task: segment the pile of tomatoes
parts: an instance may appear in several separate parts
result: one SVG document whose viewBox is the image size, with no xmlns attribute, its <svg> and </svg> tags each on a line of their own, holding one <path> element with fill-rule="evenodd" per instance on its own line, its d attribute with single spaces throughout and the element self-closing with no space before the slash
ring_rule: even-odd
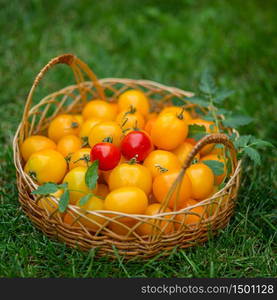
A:
<svg viewBox="0 0 277 300">
<path fill-rule="evenodd" d="M 180 173 L 182 165 L 194 146 L 196 142 L 193 138 L 188 138 L 189 125 L 195 124 L 204 126 L 208 134 L 216 130 L 213 122 L 197 118 L 192 118 L 191 114 L 182 107 L 178 106 L 167 106 L 160 112 L 150 112 L 150 101 L 144 93 L 138 90 L 133 89 L 123 92 L 113 103 L 97 99 L 89 101 L 80 114 L 59 114 L 49 124 L 47 136 L 35 135 L 28 137 L 22 144 L 20 148 L 25 165 L 23 170 L 40 185 L 50 182 L 58 184 L 67 183 L 69 194 L 70 204 L 75 205 L 84 211 L 105 210 L 129 214 L 154 215 L 162 211 L 167 212 L 176 211 L 195 204 L 204 199 L 214 194 L 226 176 L 226 165 L 222 149 L 209 145 L 205 146 L 195 158 L 193 163 L 186 171 L 177 189 L 168 196 L 169 190 Z M 207 212 L 202 205 L 191 209 L 192 214 L 177 214 L 174 222 L 162 221 L 159 225 L 159 230 L 169 234 L 184 225 L 189 226 L 197 223 L 199 219 L 207 216 Z M 72 214 L 65 212 L 62 216 L 65 223 L 74 226 L 81 224 L 94 232 L 108 220 L 98 215 L 88 214 L 74 222 Z M 110 222 L 107 226 L 117 234 L 125 234 L 138 220 L 131 218 L 123 217 L 114 222 Z M 85 180 L 88 168 L 96 160 L 98 164 L 98 179 L 94 189 L 90 189 Z M 210 168 L 202 162 L 206 160 L 216 160 L 224 163 L 224 174 L 216 176 Z M 152 224 L 155 220 L 148 217 L 148 222 L 137 226 L 136 233 L 143 235 L 149 235 L 154 232 Z M 57 211 L 57 204 L 48 197 L 39 200 L 39 206 L 51 212 Z M 60 189 L 53 194 L 59 200 L 64 190 Z M 83 205 L 80 200 L 87 194 L 92 195 Z"/>
</svg>

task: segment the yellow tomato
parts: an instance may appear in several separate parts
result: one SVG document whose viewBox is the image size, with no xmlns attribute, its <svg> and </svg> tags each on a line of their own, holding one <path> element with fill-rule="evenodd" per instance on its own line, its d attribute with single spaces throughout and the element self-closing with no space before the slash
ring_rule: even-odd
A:
<svg viewBox="0 0 277 300">
<path fill-rule="evenodd" d="M 146 195 L 144 191 L 137 187 L 121 187 L 110 192 L 104 201 L 106 209 L 112 211 L 125 213 L 130 214 L 143 214 L 146 209 L 148 204 L 148 200 Z"/>
<path fill-rule="evenodd" d="M 158 113 L 156 112 L 152 112 L 150 113 L 145 116 L 145 120 L 148 121 L 152 119 L 154 119 L 158 117 Z"/>
<path fill-rule="evenodd" d="M 88 140 L 88 137 L 91 130 L 95 125 L 101 122 L 101 120 L 99 119 L 93 118 L 89 118 L 83 123 L 80 129 L 79 136 L 81 139 L 85 141 Z"/>
<path fill-rule="evenodd" d="M 118 103 L 116 102 L 109 102 L 110 105 L 114 111 L 114 114 L 117 115 L 119 111 Z"/>
<path fill-rule="evenodd" d="M 209 154 L 215 154 L 220 156 L 224 155 L 224 150 L 226 150 L 222 147 L 223 148 L 214 147 L 210 152 Z"/>
<path fill-rule="evenodd" d="M 91 214 L 89 211 L 102 210 L 104 210 L 104 201 L 96 196 L 92 196 L 88 201 L 86 204 L 82 205 L 80 204 L 80 200 L 78 201 L 77 206 L 81 208 L 81 213 L 86 216 L 84 217 L 80 217 L 79 221 L 82 224 L 93 231 L 95 231 L 99 230 L 106 221 L 106 220 L 108 220 L 103 217 Z"/>
<path fill-rule="evenodd" d="M 42 208 L 48 212 L 50 214 L 54 213 L 58 208 L 58 203 L 57 203 L 54 201 L 52 197 L 53 197 L 57 199 L 55 200 L 59 201 L 60 198 L 63 193 L 63 191 L 64 190 L 60 189 L 56 192 L 51 194 L 49 197 L 44 197 L 39 200 L 38 202 L 38 206 Z M 50 196 L 52 196 L 51 198 Z"/>
<path fill-rule="evenodd" d="M 226 176 L 227 172 L 226 163 L 226 158 L 223 157 L 216 154 L 210 154 L 201 158 L 201 161 L 210 160 L 217 161 L 223 163 L 223 173 L 220 175 L 215 175 L 215 183 L 216 185 L 220 185 Z"/>
<path fill-rule="evenodd" d="M 193 146 L 193 145 L 187 142 L 183 142 L 185 143 L 180 144 L 177 148 L 173 150 L 173 152 L 178 158 L 181 163 L 182 164 L 183 164 L 190 153 L 194 147 Z M 194 158 L 198 160 L 200 159 L 200 154 L 198 153 Z"/>
<path fill-rule="evenodd" d="M 170 107 L 165 107 L 160 113 L 160 115 L 166 113 L 172 113 L 176 115 L 177 116 L 181 114 L 182 114 L 185 121 L 191 120 L 192 118 L 189 112 L 188 112 L 181 107 L 175 106 L 168 106 Z"/>
<path fill-rule="evenodd" d="M 111 214 L 110 216 L 113 220 L 110 221 L 108 225 L 109 229 L 110 229 L 115 233 L 122 236 L 132 236 L 133 234 L 132 228 L 133 228 L 138 221 L 136 219 L 126 218 L 118 218 L 113 219 L 114 215 Z"/>
<path fill-rule="evenodd" d="M 150 106 L 149 101 L 145 94 L 141 91 L 132 89 L 127 91 L 123 93 L 119 96 L 118 101 L 119 111 L 128 110 L 131 106 L 133 107 L 144 116 L 146 116 L 149 112 L 149 110 Z"/>
<path fill-rule="evenodd" d="M 164 234 L 168 234 L 172 232 L 173 232 L 174 227 L 174 223 L 167 220 L 160 220 L 153 218 L 147 218 L 144 223 L 138 226 L 137 231 L 140 235 L 157 235 L 162 233 Z M 171 211 L 168 207 L 164 210 L 161 209 L 161 204 L 155 203 L 154 204 L 150 204 L 147 208 L 144 214 L 150 216 L 152 216 L 161 213 L 167 212 L 171 212 Z M 171 217 L 170 215 L 165 215 L 167 216 L 159 217 L 160 218 L 169 219 L 170 221 Z"/>
<path fill-rule="evenodd" d="M 75 116 L 67 114 L 60 114 L 50 122 L 48 129 L 48 137 L 54 141 L 54 142 L 58 142 L 63 136 L 72 134 L 73 135 L 78 135 L 80 129 L 80 125 L 78 121 Z"/>
<path fill-rule="evenodd" d="M 103 225 L 108 220 L 104 217 L 92 214 L 90 211 L 100 210 L 104 210 L 104 201 L 95 196 L 92 196 L 85 205 L 81 205 L 79 200 L 76 204 L 80 209 L 80 211 L 79 209 L 80 214 L 72 212 L 69 213 L 69 212 L 65 214 L 64 219 L 64 223 L 65 223 L 71 226 L 81 227 L 82 225 L 86 227 L 88 229 L 94 232 L 95 232 L 100 229 Z"/>
<path fill-rule="evenodd" d="M 192 208 L 187 212 L 182 213 L 178 214 L 175 216 L 175 220 L 178 222 L 175 223 L 175 227 L 177 230 L 183 227 L 192 226 L 197 226 L 201 219 L 205 218 L 205 208 L 202 206 L 199 206 Z M 192 199 L 191 199 L 181 208 L 189 207 L 187 206 L 192 206 L 198 203 L 198 202 Z"/>
<path fill-rule="evenodd" d="M 148 155 L 144 161 L 143 165 L 149 169 L 151 173 L 153 178 L 154 178 L 160 174 L 165 171 L 178 170 L 182 167 L 176 155 L 168 151 L 162 150 L 154 150 Z"/>
<path fill-rule="evenodd" d="M 166 150 L 172 150 L 179 146 L 184 140 L 187 136 L 188 132 L 188 127 L 186 122 L 181 116 L 177 116 L 172 113 L 163 113 L 157 118 L 152 127 L 151 133 L 151 137 L 154 145 L 161 149 Z"/>
<path fill-rule="evenodd" d="M 85 178 L 86 173 L 87 169 L 86 167 L 76 167 L 74 168 L 68 172 L 64 178 L 63 183 L 67 183 L 70 191 L 70 203 L 72 204 L 76 204 L 80 199 L 81 198 L 87 194 L 91 193 L 96 194 L 97 192 L 97 186 L 96 184 L 96 188 L 92 190 L 86 185 Z"/>
<path fill-rule="evenodd" d="M 111 191 L 123 187 L 135 186 L 143 190 L 146 194 L 150 193 L 152 186 L 152 179 L 150 171 L 145 167 L 139 164 L 123 163 L 113 169 L 109 177 L 109 187 Z"/>
<path fill-rule="evenodd" d="M 136 128 L 142 129 L 144 128 L 144 124 L 145 124 L 144 118 L 142 114 L 138 112 L 131 109 L 131 110 L 126 111 L 122 111 L 118 114 L 116 118 L 116 122 L 118 123 L 122 130 L 133 129 L 138 129 Z"/>
<path fill-rule="evenodd" d="M 144 129 L 150 136 L 151 134 L 152 128 L 154 123 L 157 118 L 157 117 L 153 118 L 152 118 L 147 121 L 145 125 Z"/>
<path fill-rule="evenodd" d="M 189 178 L 185 173 L 179 184 L 175 186 L 174 191 L 170 189 L 181 172 L 177 170 L 172 170 L 174 171 L 169 171 L 161 174 L 157 176 L 154 180 L 153 185 L 153 193 L 158 202 L 162 203 L 166 201 L 167 206 L 174 209 L 182 206 L 191 196 L 192 190 L 192 186 Z M 169 193 L 172 191 L 171 196 Z"/>
<path fill-rule="evenodd" d="M 70 170 L 76 167 L 88 167 L 90 160 L 90 153 L 91 149 L 89 148 L 81 148 L 74 152 L 70 157 L 69 164 L 69 168 Z"/>
<path fill-rule="evenodd" d="M 110 138 L 112 139 L 112 143 L 116 146 L 119 147 L 123 136 L 122 131 L 120 127 L 116 122 L 110 121 L 106 121 L 95 125 L 91 130 L 88 139 L 90 147 L 92 147 L 96 144 L 104 141 L 105 139 Z"/>
<path fill-rule="evenodd" d="M 108 186 L 105 184 L 98 184 L 98 188 L 97 195 L 98 196 L 104 199 L 106 198 L 106 197 L 109 193 L 110 192 Z"/>
<path fill-rule="evenodd" d="M 33 153 L 28 160 L 24 168 L 25 173 L 26 173 L 36 180 L 38 184 L 43 184 L 47 182 L 60 183 L 63 178 L 65 174 L 67 169 L 67 165 L 65 160 L 63 156 L 58 152 L 52 149 L 46 149 L 38 152 Z"/>
<path fill-rule="evenodd" d="M 82 114 L 75 114 L 73 115 L 79 124 L 81 127 L 84 121 Z"/>
<path fill-rule="evenodd" d="M 101 170 L 100 172 L 101 178 L 104 180 L 102 181 L 108 184 L 110 175 L 112 171 L 112 170 L 107 171 L 103 171 Z M 118 166 L 119 165 L 125 162 L 126 162 L 126 160 L 122 154 L 121 157 L 119 164 L 118 162 Z"/>
<path fill-rule="evenodd" d="M 48 138 L 44 136 L 36 135 L 34 135 L 27 138 L 26 138 L 20 147 L 20 150 L 24 161 L 27 161 L 32 154 L 41 150 L 48 149 L 56 149 L 56 145 L 53 141 Z"/>
<path fill-rule="evenodd" d="M 214 122 L 201 119 L 193 119 L 188 121 L 188 125 L 194 125 L 204 126 L 205 128 L 207 133 L 211 133 L 216 132 L 216 131 L 215 127 Z M 214 147 L 214 144 L 209 144 L 205 146 L 200 150 L 200 155 L 205 155 L 209 153 Z M 196 141 L 192 138 L 191 137 L 188 141 L 194 145 L 196 144 Z M 213 125 L 214 127 L 212 127 Z"/>
<path fill-rule="evenodd" d="M 186 173 L 190 179 L 192 186 L 192 195 L 193 199 L 200 200 L 207 198 L 209 196 L 213 189 L 214 183 L 214 176 L 212 171 L 209 167 L 202 163 L 195 163 L 197 164 L 192 164 L 186 171 Z"/>
<path fill-rule="evenodd" d="M 81 139 L 74 135 L 66 135 L 60 139 L 57 145 L 57 151 L 59 151 L 64 157 L 68 157 L 71 154 L 75 152 L 81 148 L 82 144 L 82 143 Z"/>
<path fill-rule="evenodd" d="M 112 121 L 115 119 L 117 111 L 116 110 L 114 106 L 107 102 L 102 100 L 95 99 L 87 103 L 83 110 L 82 114 L 84 119 L 86 120 L 90 118 L 94 118 L 99 119 L 106 121 Z"/>
</svg>

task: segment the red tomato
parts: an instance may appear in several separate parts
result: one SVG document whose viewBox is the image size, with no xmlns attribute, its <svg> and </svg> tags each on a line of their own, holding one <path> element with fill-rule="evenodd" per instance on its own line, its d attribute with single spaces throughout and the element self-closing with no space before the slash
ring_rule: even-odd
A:
<svg viewBox="0 0 277 300">
<path fill-rule="evenodd" d="M 153 149 L 153 145 L 151 139 L 148 135 L 148 134 L 142 131 L 132 131 L 126 135 L 123 139 L 122 141 L 121 148 L 122 153 L 127 159 L 131 159 L 135 157 L 138 162 L 140 162 L 144 160 L 147 156 Z"/>
<path fill-rule="evenodd" d="M 119 148 L 114 145 L 114 144 L 106 142 L 101 142 L 103 143 L 99 143 L 95 144 L 91 150 L 90 155 L 90 160 L 93 161 L 98 160 L 100 170 L 107 171 L 112 169 L 117 166 L 120 160 L 121 156 L 121 154 Z"/>
</svg>

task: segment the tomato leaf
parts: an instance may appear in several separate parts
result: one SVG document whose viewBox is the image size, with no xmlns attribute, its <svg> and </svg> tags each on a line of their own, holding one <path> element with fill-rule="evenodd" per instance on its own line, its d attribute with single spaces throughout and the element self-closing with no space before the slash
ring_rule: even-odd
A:
<svg viewBox="0 0 277 300">
<path fill-rule="evenodd" d="M 215 93 L 217 89 L 215 83 L 215 82 L 213 78 L 208 70 L 204 70 L 202 74 L 199 86 L 199 89 L 202 93 L 211 95 Z"/>
<path fill-rule="evenodd" d="M 59 205 L 59 207 L 58 208 L 61 213 L 65 212 L 66 209 L 69 203 L 70 196 L 69 192 L 70 191 L 66 188 L 64 192 L 60 198 Z"/>
<path fill-rule="evenodd" d="M 80 206 L 84 206 L 93 195 L 94 194 L 90 193 L 86 195 L 81 198 L 80 197 L 79 204 Z"/>
<path fill-rule="evenodd" d="M 220 90 L 219 92 L 218 90 L 213 100 L 214 102 L 219 104 L 220 103 L 221 103 L 226 99 L 231 96 L 234 92 L 235 91 L 229 90 Z"/>
<path fill-rule="evenodd" d="M 57 184 L 49 182 L 47 183 L 46 183 L 38 187 L 36 190 L 32 191 L 32 194 L 42 195 L 46 195 L 57 192 L 58 188 L 59 189 Z"/>
<path fill-rule="evenodd" d="M 252 137 L 251 135 L 241 135 L 243 136 L 239 136 L 234 142 L 234 144 L 237 149 L 240 148 L 246 147 L 247 145 L 250 141 Z"/>
<path fill-rule="evenodd" d="M 224 120 L 222 120 L 222 123 L 227 127 L 231 127 L 235 128 L 241 126 L 246 125 L 252 122 L 254 120 L 251 117 L 242 115 L 235 115 L 237 116 L 232 116 L 227 118 Z"/>
<path fill-rule="evenodd" d="M 98 178 L 98 160 L 95 160 L 87 170 L 85 177 L 85 182 L 87 186 L 91 189 L 93 189 L 97 186 L 96 185 Z"/>
<path fill-rule="evenodd" d="M 192 138 L 196 140 L 197 141 L 204 137 L 206 135 L 207 135 L 205 126 L 201 125 L 194 124 L 190 125 L 189 124 L 189 129 L 188 138 Z"/>
<path fill-rule="evenodd" d="M 257 139 L 254 137 L 252 137 L 251 144 L 251 146 L 255 146 L 259 148 L 260 147 L 273 147 L 274 149 L 274 145 L 269 142 L 259 139 Z"/>
<path fill-rule="evenodd" d="M 60 189 L 66 189 L 68 187 L 68 183 L 66 182 L 67 183 L 59 184 L 58 187 Z"/>
<path fill-rule="evenodd" d="M 258 151 L 255 149 L 251 147 L 247 147 L 245 148 L 244 149 L 244 154 L 246 154 L 255 164 L 260 165 L 261 161 L 260 155 Z"/>
<path fill-rule="evenodd" d="M 195 104 L 199 105 L 203 107 L 207 107 L 209 106 L 209 102 L 202 97 L 197 96 L 194 96 L 187 98 L 188 101 L 194 104 Z"/>
<path fill-rule="evenodd" d="M 202 163 L 203 163 L 208 166 L 208 167 L 212 169 L 213 172 L 216 176 L 221 175 L 224 173 L 224 164 L 221 162 L 214 160 L 203 160 Z"/>
</svg>

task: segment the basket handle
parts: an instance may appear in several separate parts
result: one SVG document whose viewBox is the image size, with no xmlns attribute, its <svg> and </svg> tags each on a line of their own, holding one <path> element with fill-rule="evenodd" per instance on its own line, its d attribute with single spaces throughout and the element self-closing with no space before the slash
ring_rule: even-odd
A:
<svg viewBox="0 0 277 300">
<path fill-rule="evenodd" d="M 44 76 L 47 72 L 49 70 L 58 64 L 64 64 L 70 66 L 74 74 L 76 81 L 78 85 L 85 80 L 84 79 L 82 72 L 87 75 L 94 85 L 97 91 L 100 98 L 106 101 L 105 93 L 96 76 L 88 66 L 82 61 L 73 54 L 63 54 L 52 59 L 43 67 L 37 75 L 29 92 L 26 102 L 24 110 L 22 119 L 22 123 L 27 120 L 29 111 L 31 106 L 34 92 L 39 83 Z M 80 85 L 79 89 L 81 93 Z M 82 97 L 82 92 L 81 95 Z"/>
<path fill-rule="evenodd" d="M 197 153 L 206 145 L 215 143 L 216 144 L 222 144 L 229 148 L 233 163 L 234 166 L 238 165 L 237 164 L 237 159 L 236 150 L 233 143 L 227 135 L 222 133 L 215 133 L 203 137 L 202 139 L 198 141 L 192 150 L 187 157 L 182 167 L 183 170 L 185 170 L 189 167 Z"/>
</svg>

